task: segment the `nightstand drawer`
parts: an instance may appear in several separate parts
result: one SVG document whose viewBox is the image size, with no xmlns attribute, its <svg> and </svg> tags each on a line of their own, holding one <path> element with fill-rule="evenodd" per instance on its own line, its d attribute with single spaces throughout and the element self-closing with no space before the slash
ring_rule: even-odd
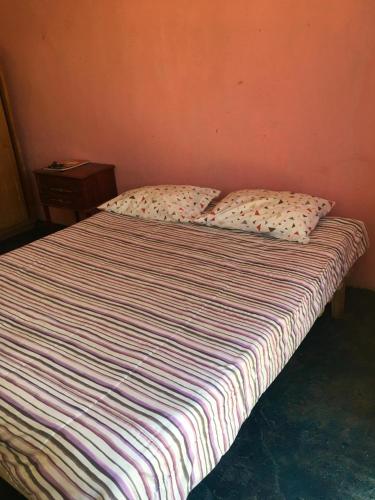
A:
<svg viewBox="0 0 375 500">
<path fill-rule="evenodd" d="M 75 192 L 71 191 L 72 192 L 45 190 L 40 190 L 40 198 L 42 203 L 46 205 L 66 207 L 75 207 L 79 208 L 82 201 L 81 197 L 79 192 Z"/>
<path fill-rule="evenodd" d="M 81 189 L 81 184 L 80 180 L 58 176 L 38 175 L 37 178 L 40 192 L 47 192 L 61 194 L 66 194 L 79 193 Z"/>
</svg>

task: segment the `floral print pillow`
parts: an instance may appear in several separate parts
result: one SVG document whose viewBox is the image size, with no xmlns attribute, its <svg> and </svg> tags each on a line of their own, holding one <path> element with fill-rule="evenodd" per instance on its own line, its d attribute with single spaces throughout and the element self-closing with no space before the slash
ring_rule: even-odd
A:
<svg viewBox="0 0 375 500">
<path fill-rule="evenodd" d="M 335 202 L 305 194 L 286 191 L 280 192 L 258 189 L 256 190 L 243 190 L 230 193 L 210 211 L 196 218 L 194 222 L 231 229 L 238 229 L 258 233 L 267 234 L 276 238 L 303 243 L 308 243 L 310 233 L 316 226 L 320 218 L 328 214 Z"/>
<path fill-rule="evenodd" d="M 211 201 L 219 195 L 220 191 L 215 189 L 184 185 L 156 185 L 154 186 L 146 186 L 131 190 L 125 192 L 98 207 L 101 210 L 148 219 L 167 221 L 190 222 L 204 211 Z"/>
</svg>

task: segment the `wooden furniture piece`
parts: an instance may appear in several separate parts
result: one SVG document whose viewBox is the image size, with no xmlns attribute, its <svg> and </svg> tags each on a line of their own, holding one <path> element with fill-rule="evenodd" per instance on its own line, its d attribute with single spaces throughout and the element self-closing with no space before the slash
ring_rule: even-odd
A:
<svg viewBox="0 0 375 500">
<path fill-rule="evenodd" d="M 0 71 L 0 241 L 28 229 L 33 225 L 32 205 L 33 203 L 31 191 L 30 173 L 24 167 L 21 156 L 20 150 L 16 136 L 9 100 L 4 79 Z"/>
<path fill-rule="evenodd" d="M 331 302 L 331 314 L 334 320 L 335 319 L 340 319 L 343 317 L 345 308 L 345 297 L 346 285 L 345 280 L 343 280 L 333 296 Z"/>
<path fill-rule="evenodd" d="M 47 221 L 51 221 L 49 206 L 53 207 L 64 208 L 74 210 L 77 222 L 79 221 L 81 212 L 86 214 L 94 209 L 98 205 L 116 196 L 117 192 L 114 170 L 114 165 L 94 163 L 90 163 L 65 171 L 42 169 L 37 170 L 35 173 L 39 191 L 40 199 L 44 209 L 45 215 Z"/>
</svg>

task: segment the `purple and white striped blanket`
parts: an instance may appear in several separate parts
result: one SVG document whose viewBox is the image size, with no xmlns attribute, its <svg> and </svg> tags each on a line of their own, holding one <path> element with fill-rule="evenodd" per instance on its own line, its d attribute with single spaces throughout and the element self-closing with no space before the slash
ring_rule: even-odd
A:
<svg viewBox="0 0 375 500">
<path fill-rule="evenodd" d="M 351 266 L 366 249 L 367 239 L 363 223 L 349 219 L 329 218 L 322 220 L 308 245 L 286 242 L 257 235 L 199 226 L 144 221 L 116 214 L 100 213 L 92 218 L 0 258 L 0 475 L 28 498 L 113 499 L 183 499 L 194 486 L 211 471 L 233 442 L 240 428 L 261 395 L 286 364 Z"/>
</svg>

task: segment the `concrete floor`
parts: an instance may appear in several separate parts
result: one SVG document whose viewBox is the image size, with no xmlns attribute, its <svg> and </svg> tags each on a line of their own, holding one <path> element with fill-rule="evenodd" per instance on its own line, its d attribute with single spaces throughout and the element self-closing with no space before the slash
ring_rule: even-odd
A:
<svg viewBox="0 0 375 500">
<path fill-rule="evenodd" d="M 188 500 L 326 500 L 375 500 L 375 292 L 349 289 L 345 317 L 341 320 L 332 320 L 327 310 L 317 321 L 309 334 L 283 371 L 262 397 L 242 427 L 234 444 L 217 466 L 189 495 Z M 13 500 L 23 498 L 5 483 L 0 480 L 0 499 Z M 7 245 L 9 250 L 34 239 L 30 234 L 22 240 L 15 239 Z"/>
<path fill-rule="evenodd" d="M 60 225 L 41 221 L 37 221 L 32 229 L 19 235 L 0 241 L 0 254 L 2 254 L 20 247 L 40 238 L 64 228 L 65 226 Z"/>
</svg>

